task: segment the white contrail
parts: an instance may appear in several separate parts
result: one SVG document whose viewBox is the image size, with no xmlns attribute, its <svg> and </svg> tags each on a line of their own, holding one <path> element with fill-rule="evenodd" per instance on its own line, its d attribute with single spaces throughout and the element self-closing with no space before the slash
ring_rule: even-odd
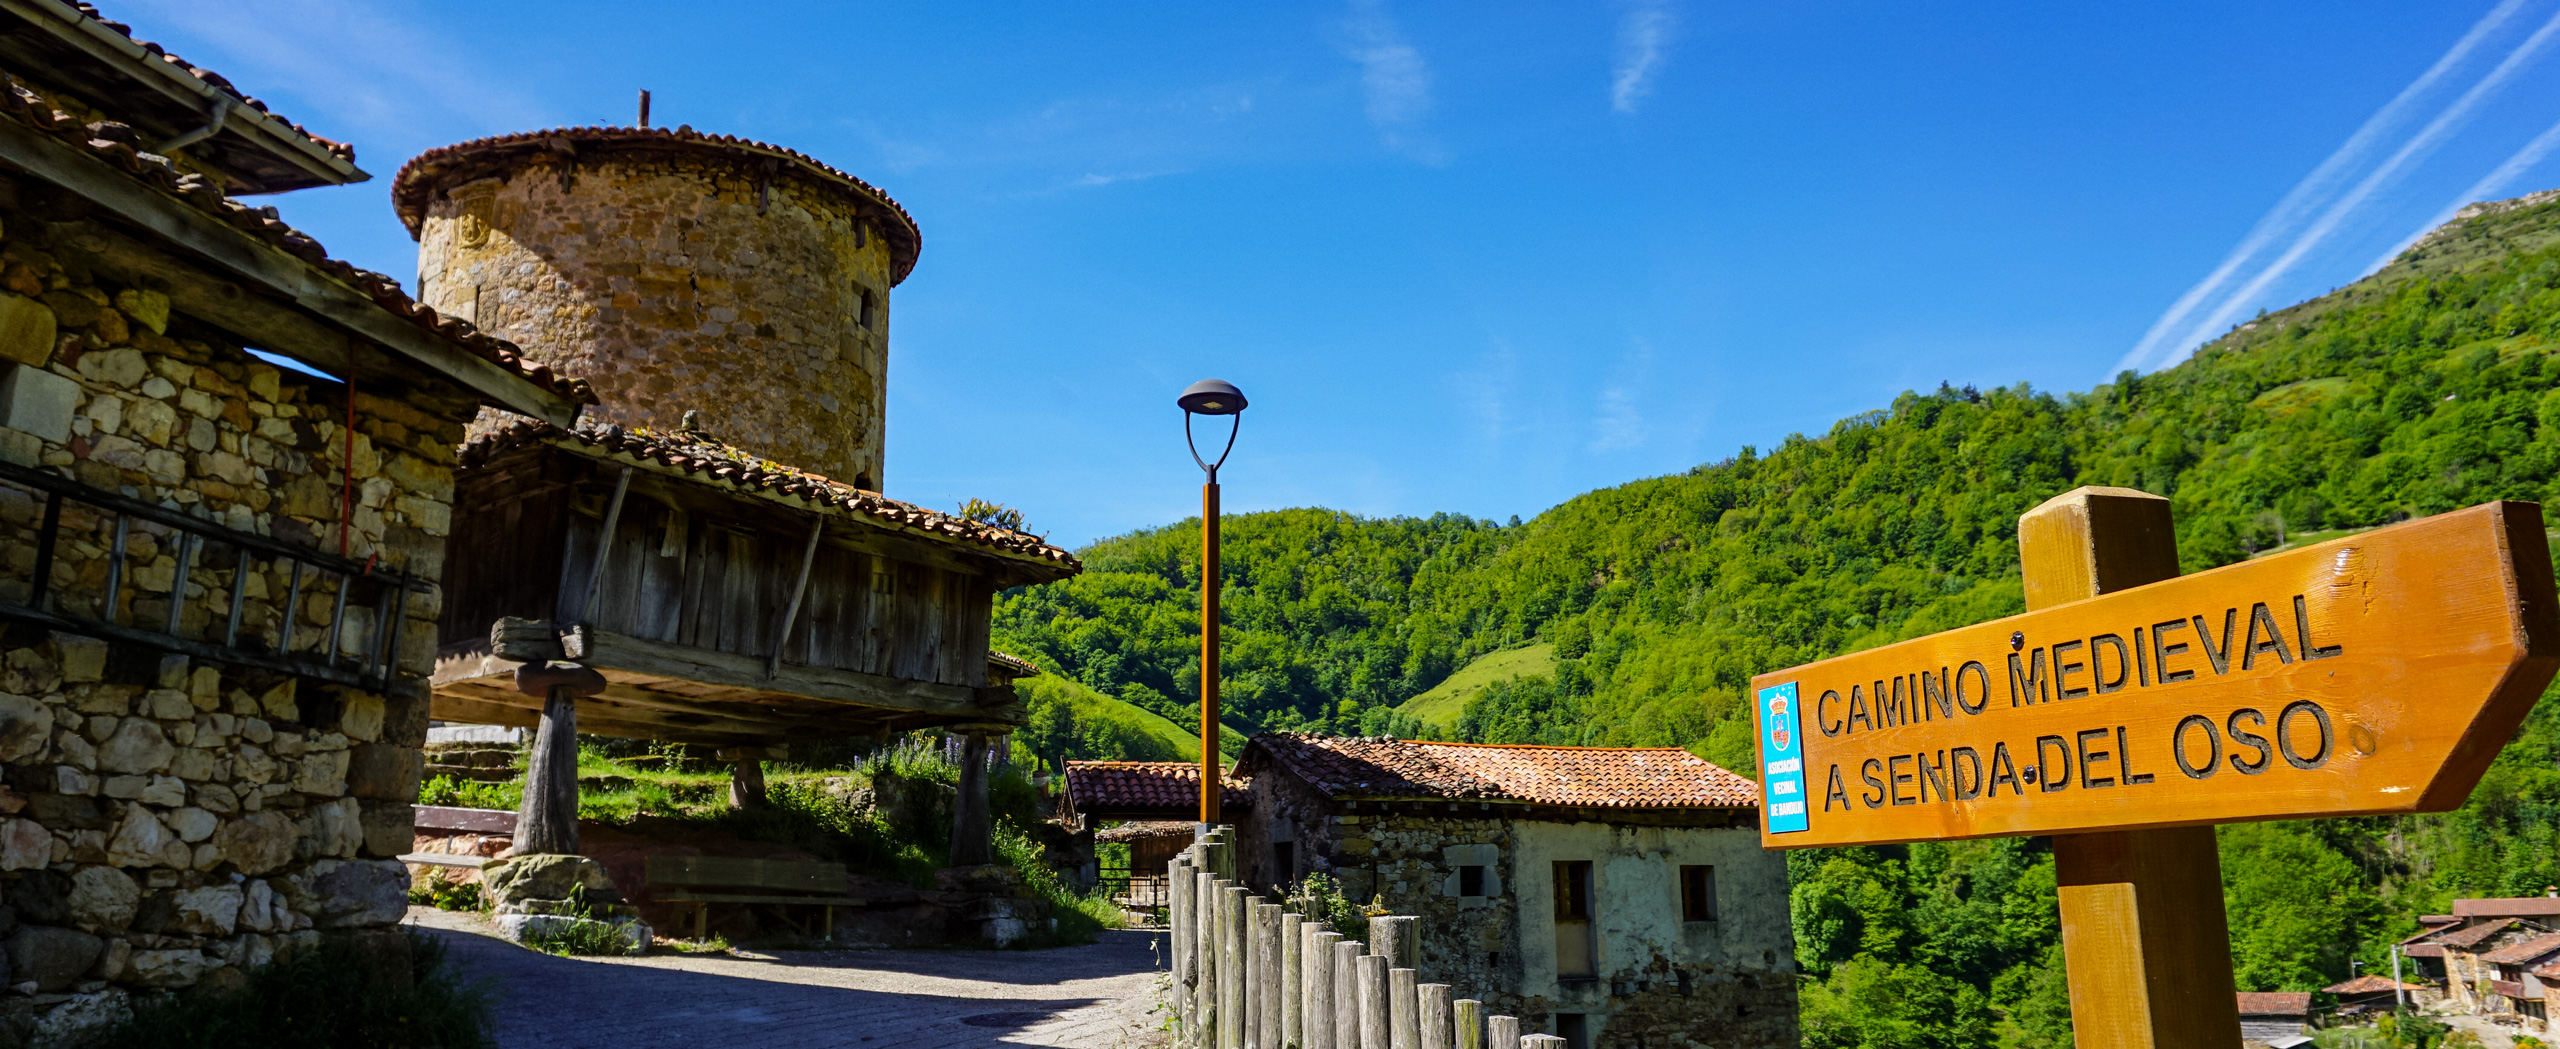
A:
<svg viewBox="0 0 2560 1049">
<path fill-rule="evenodd" d="M 2527 144 L 2498 167 L 2458 195 L 2427 222 L 2367 266 L 2362 273 L 2369 275 L 2387 265 L 2429 232 L 2450 220 L 2465 206 L 2497 197 L 2507 185 L 2560 148 L 2560 123 L 2555 123 Z"/>
<path fill-rule="evenodd" d="M 2232 293 L 2214 313 L 2190 329 L 2177 346 L 2194 347 L 2226 327 L 2265 290 L 2336 229 L 2348 214 L 2365 203 L 2380 188 L 2399 175 L 2405 166 L 2434 148 L 2469 115 L 2471 110 L 2532 60 L 2560 31 L 2560 14 L 2556 14 L 2479 81 L 2459 97 L 2409 141 L 2327 209 L 2314 224 L 2299 235 L 2292 246 L 2245 285 Z"/>
<path fill-rule="evenodd" d="M 2418 97 L 2427 92 L 2518 11 L 2527 0 L 2503 0 L 2472 27 L 2444 55 L 2369 118 L 2349 138 L 2260 219 L 2214 271 L 2176 300 L 2118 365 L 2118 371 L 2145 366 L 2159 355 L 2170 334 L 2204 301 L 2222 287 L 2239 269 L 2326 198 L 2330 185 L 2373 150 L 2384 133 L 2403 122 Z"/>
</svg>

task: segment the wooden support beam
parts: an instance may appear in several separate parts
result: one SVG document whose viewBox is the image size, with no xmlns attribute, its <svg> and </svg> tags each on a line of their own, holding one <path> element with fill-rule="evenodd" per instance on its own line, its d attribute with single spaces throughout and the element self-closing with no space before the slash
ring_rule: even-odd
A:
<svg viewBox="0 0 2560 1049">
<path fill-rule="evenodd" d="M 990 737 L 978 734 L 963 736 L 962 758 L 953 811 L 949 861 L 954 868 L 994 863 L 991 804 L 988 792 Z"/>
<path fill-rule="evenodd" d="M 518 854 L 578 854 L 577 714 L 576 693 L 571 686 L 551 687 L 528 760 L 528 767 L 514 839 Z"/>
<path fill-rule="evenodd" d="M 581 406 L 390 312 L 363 293 L 321 273 L 309 263 L 201 211 L 79 149 L 15 121 L 0 121 L 0 164 L 88 199 L 108 216 L 196 258 L 260 296 L 279 299 L 350 336 L 369 342 L 449 379 L 498 406 L 564 426 L 574 423 Z"/>
<path fill-rule="evenodd" d="M 2081 1049 L 2164 1049 L 2237 1044 L 2239 1024 L 2215 834 L 2211 826 L 2056 835 L 2054 839 L 2064 946 L 2076 1044 Z M 2027 607 L 2030 611 L 2171 578 L 2179 574 L 2169 501 L 2128 489 L 2088 487 L 2054 497 L 2021 517 L 2019 535 Z"/>
<path fill-rule="evenodd" d="M 770 801 L 767 797 L 761 757 L 742 757 L 732 762 L 728 796 L 729 807 L 738 810 L 751 810 L 769 807 Z"/>
<path fill-rule="evenodd" d="M 990 706 L 991 689 L 904 679 L 831 668 L 785 665 L 774 678 L 765 678 L 762 660 L 752 656 L 670 644 L 596 630 L 591 636 L 589 653 L 583 661 L 604 671 L 616 670 L 703 683 L 774 692 L 887 709 L 1019 724 L 1023 715 Z"/>
</svg>

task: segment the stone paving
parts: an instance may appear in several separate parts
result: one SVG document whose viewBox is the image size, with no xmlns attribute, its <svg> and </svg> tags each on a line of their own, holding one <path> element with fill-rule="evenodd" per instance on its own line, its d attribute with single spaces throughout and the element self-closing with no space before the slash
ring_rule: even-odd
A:
<svg viewBox="0 0 2560 1049">
<path fill-rule="evenodd" d="M 780 1049 L 828 1047 L 930 1049 L 1009 1045 L 1110 1049 L 1144 1049 L 1164 1042 L 1152 1009 L 1163 946 L 1159 933 L 1106 931 L 1094 945 L 1039 951 L 793 951 L 728 955 L 656 955 L 627 959 L 561 958 L 505 942 L 477 915 L 412 908 L 407 923 L 447 943 L 450 961 L 469 977 L 494 981 L 499 1045 L 507 1049 L 578 1047 L 701 1049 L 731 1044 Z"/>
</svg>

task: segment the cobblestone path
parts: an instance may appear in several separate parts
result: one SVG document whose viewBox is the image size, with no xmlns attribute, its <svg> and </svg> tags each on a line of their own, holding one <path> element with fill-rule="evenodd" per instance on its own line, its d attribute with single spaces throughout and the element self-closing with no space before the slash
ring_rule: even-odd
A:
<svg viewBox="0 0 2560 1049">
<path fill-rule="evenodd" d="M 531 951 L 502 940 L 476 916 L 412 907 L 409 923 L 448 944 L 448 959 L 470 978 L 489 978 L 495 985 L 498 1042 L 505 1049 L 619 1049 L 755 1047 L 759 1049 L 950 1049 L 1004 1045 L 1135 1049 L 1163 1042 L 1149 1011 L 1161 947 L 1156 934 L 1109 931 L 1094 945 L 1041 951 L 793 951 L 744 957 L 660 955 L 629 959 L 563 958 Z"/>
</svg>

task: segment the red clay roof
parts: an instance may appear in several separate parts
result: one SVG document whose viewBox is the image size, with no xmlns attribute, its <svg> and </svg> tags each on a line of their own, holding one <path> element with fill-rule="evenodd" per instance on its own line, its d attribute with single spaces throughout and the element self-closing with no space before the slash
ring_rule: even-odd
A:
<svg viewBox="0 0 2560 1049">
<path fill-rule="evenodd" d="M 547 365 L 526 363 L 514 344 L 481 333 L 469 322 L 442 314 L 410 298 L 395 279 L 331 258 L 318 241 L 282 222 L 273 206 L 254 208 L 230 198 L 214 182 L 199 175 L 180 175 L 166 158 L 141 152 L 129 141 L 131 128 L 108 121 L 86 126 L 75 117 L 52 108 L 30 92 L 14 86 L 0 93 L 0 115 L 45 132 L 224 222 L 304 261 L 314 270 L 371 298 L 378 306 L 472 354 L 497 365 L 578 404 L 597 401 L 587 381 L 556 374 Z"/>
<path fill-rule="evenodd" d="M 2560 898 L 2544 897 L 2458 899 L 2452 904 L 2455 916 L 2463 918 L 2560 916 Z"/>
<path fill-rule="evenodd" d="M 232 95 L 248 107 L 274 118 L 333 154 L 351 163 L 356 159 L 353 145 L 322 137 L 270 110 L 264 102 L 247 95 L 225 78 L 167 51 L 158 44 L 134 38 L 130 25 L 106 19 L 95 6 L 84 2 L 76 2 L 71 5 L 80 13 L 105 28 L 134 41 L 137 46 L 207 85 Z"/>
<path fill-rule="evenodd" d="M 663 431 L 580 420 L 575 428 L 566 430 L 538 420 L 522 417 L 464 443 L 457 462 L 465 470 L 480 467 L 504 452 L 541 443 L 575 445 L 665 465 L 707 481 L 749 491 L 768 491 L 860 516 L 940 542 L 962 541 L 1049 564 L 1066 576 L 1081 571 L 1081 562 L 1065 549 L 1045 543 L 1044 538 L 898 501 L 810 472 L 772 461 L 693 431 Z"/>
<path fill-rule="evenodd" d="M 1455 743 L 1271 732 L 1253 737 L 1237 766 L 1242 773 L 1259 757 L 1286 768 L 1332 798 L 1433 798 L 1512 801 L 1546 805 L 1636 808 L 1749 808 L 1758 805 L 1757 784 L 1677 748 L 1614 748 Z"/>
<path fill-rule="evenodd" d="M 2366 974 L 2345 982 L 2324 988 L 2327 993 L 2343 995 L 2356 995 L 2392 992 L 2398 990 L 2416 991 L 2427 990 L 2424 986 L 2396 982 L 2387 977 L 2376 974 Z"/>
<path fill-rule="evenodd" d="M 2481 955 L 2480 960 L 2485 963 L 2500 965 L 2524 965 L 2556 952 L 2560 952 L 2560 933 L 2553 933 L 2519 942 Z"/>
<path fill-rule="evenodd" d="M 2435 942 L 2449 948 L 2469 950 L 2490 939 L 2517 924 L 2514 919 L 2499 919 L 2443 933 L 2435 938 Z"/>
<path fill-rule="evenodd" d="M 2238 1013 L 2245 1016 L 2307 1017 L 2311 1010 L 2312 992 L 2238 992 Z"/>
<path fill-rule="evenodd" d="M 2442 958 L 2444 954 L 2444 948 L 2441 944 L 2429 943 L 2410 945 L 2402 950 L 2403 955 L 2412 958 Z"/>
<path fill-rule="evenodd" d="M 885 221 L 882 235 L 889 240 L 893 259 L 891 284 L 901 283 L 912 270 L 921 251 L 921 233 L 911 215 L 884 192 L 861 179 L 792 149 L 733 136 L 702 133 L 684 125 L 676 128 L 591 126 L 530 131 L 478 139 L 428 150 L 405 163 L 393 178 L 393 202 L 398 216 L 415 238 L 420 233 L 429 203 L 443 188 L 508 170 L 530 159 L 568 153 L 581 161 L 612 152 L 679 151 L 711 154 L 766 164 L 779 164 L 810 182 L 867 206 Z"/>
<path fill-rule="evenodd" d="M 1074 812 L 1108 818 L 1111 812 L 1178 814 L 1197 811 L 1200 792 L 1200 766 L 1194 762 L 1067 761 L 1066 768 L 1068 803 Z M 1250 803 L 1241 781 L 1230 772 L 1222 788 L 1221 805 L 1225 808 L 1240 808 Z"/>
</svg>

